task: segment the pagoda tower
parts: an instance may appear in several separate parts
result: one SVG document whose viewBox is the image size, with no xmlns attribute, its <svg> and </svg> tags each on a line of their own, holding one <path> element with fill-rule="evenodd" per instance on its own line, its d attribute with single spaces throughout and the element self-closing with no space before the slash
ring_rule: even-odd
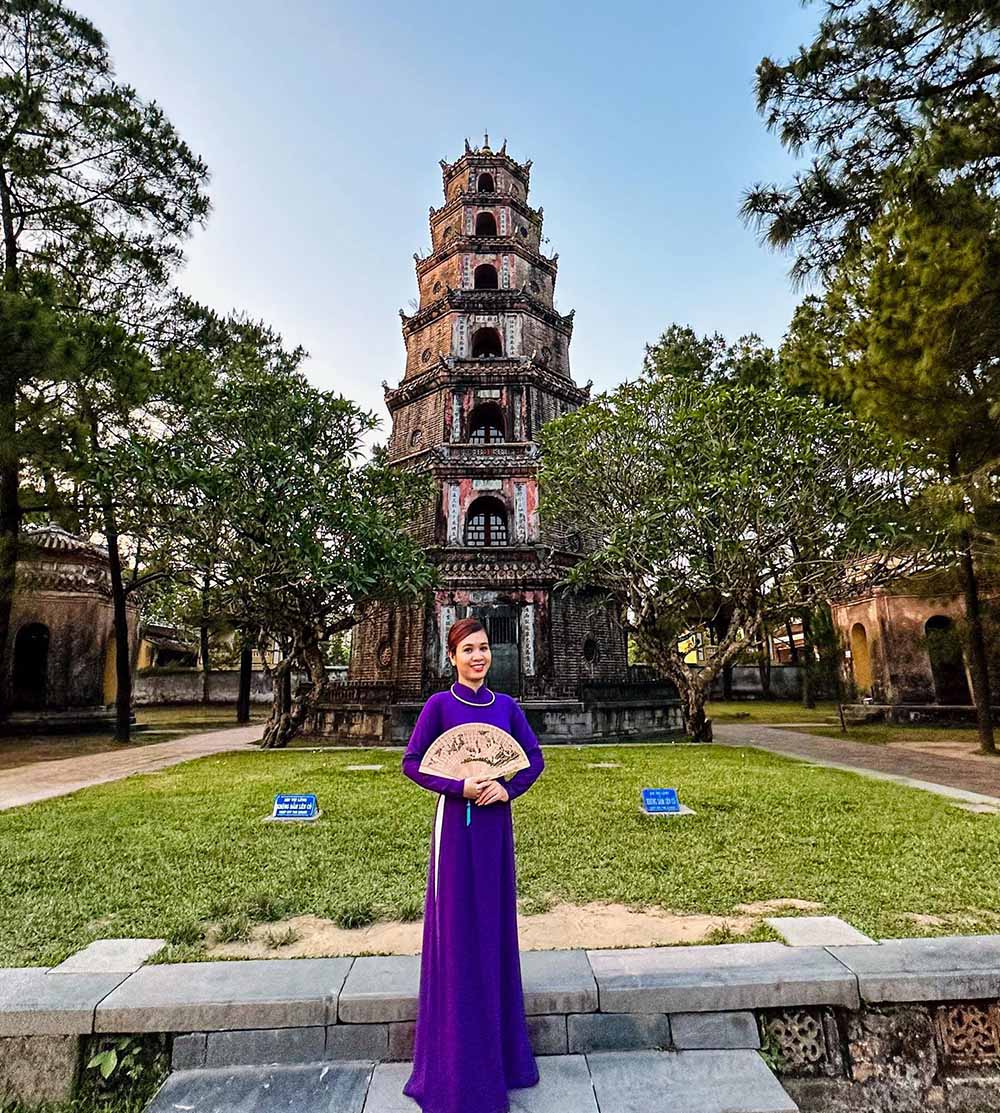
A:
<svg viewBox="0 0 1000 1113">
<path fill-rule="evenodd" d="M 558 587 L 584 549 L 586 531 L 558 533 L 539 520 L 539 427 L 589 400 L 590 388 L 575 385 L 568 360 L 574 313 L 563 315 L 553 305 L 558 256 L 541 253 L 543 211 L 528 204 L 530 162 L 517 163 L 503 147 L 494 152 L 487 139 L 452 163 L 442 162 L 444 204 L 430 210 L 431 253 L 415 257 L 420 302 L 412 316 L 400 311 L 407 363 L 399 386 L 382 383 L 393 424 L 388 449 L 391 465 L 430 473 L 437 491 L 432 507 L 416 515 L 411 527 L 440 573 L 440 586 L 415 605 L 376 608 L 353 632 L 347 680 L 331 683 L 311 726 L 314 733 L 354 742 L 405 742 L 425 698 L 455 679 L 446 648 L 448 631 L 457 619 L 473 614 L 485 624 L 493 650 L 488 686 L 518 697 L 538 734 L 547 742 L 674 734 L 680 729 L 679 705 L 672 687 L 627 665 L 627 639 L 615 605 L 594 595 Z"/>
<path fill-rule="evenodd" d="M 384 393 L 393 422 L 388 454 L 392 465 L 430 471 L 440 492 L 434 510 L 413 526 L 439 571 L 444 585 L 419 606 L 382 609 L 355 630 L 347 682 L 392 686 L 394 700 L 420 700 L 454 679 L 446 648 L 448 629 L 457 618 L 475 614 L 487 628 L 494 657 L 487 684 L 525 700 L 575 698 L 581 681 L 627 679 L 626 639 L 611 606 L 555 589 L 580 550 L 580 537 L 544 534 L 538 516 L 538 447 L 534 439 L 541 424 L 588 401 L 590 388 L 575 385 L 568 360 L 574 313 L 563 315 L 553 306 L 558 258 L 541 251 L 543 211 L 528 204 L 531 162 L 517 163 L 503 147 L 493 152 L 487 138 L 477 150 L 466 141 L 464 154 L 453 163 L 441 162 L 445 203 L 430 210 L 431 253 L 415 257 L 420 306 L 411 317 L 401 311 L 406 360 L 402 382 Z"/>
</svg>

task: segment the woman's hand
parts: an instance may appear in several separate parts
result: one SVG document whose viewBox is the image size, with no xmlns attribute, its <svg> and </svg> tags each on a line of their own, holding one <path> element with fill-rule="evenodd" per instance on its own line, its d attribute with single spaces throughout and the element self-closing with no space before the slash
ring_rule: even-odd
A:
<svg viewBox="0 0 1000 1113">
<path fill-rule="evenodd" d="M 470 799 L 477 799 L 486 786 L 491 783 L 490 778 L 468 778 L 464 780 L 463 791 L 463 797 Z"/>
<path fill-rule="evenodd" d="M 505 787 L 498 781 L 494 780 L 486 781 L 486 785 L 481 792 L 477 800 L 477 805 L 483 805 L 508 801 L 509 795 Z"/>
</svg>

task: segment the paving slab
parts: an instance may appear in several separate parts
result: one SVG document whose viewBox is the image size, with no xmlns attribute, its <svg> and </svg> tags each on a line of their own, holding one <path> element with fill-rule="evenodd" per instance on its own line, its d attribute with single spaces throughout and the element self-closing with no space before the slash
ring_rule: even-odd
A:
<svg viewBox="0 0 1000 1113">
<path fill-rule="evenodd" d="M 544 1056 L 538 1059 L 539 1080 L 536 1086 L 509 1090 L 510 1113 L 599 1113 L 585 1057 L 581 1055 Z M 420 1113 L 418 1104 L 401 1091 L 412 1069 L 412 1063 L 379 1064 L 375 1070 L 363 1113 Z"/>
<path fill-rule="evenodd" d="M 822 948 L 808 947 L 790 948 L 778 942 L 587 951 L 598 986 L 601 1012 L 704 1012 L 827 1004 L 855 1008 L 859 1006 L 857 979 L 833 955 Z"/>
<path fill-rule="evenodd" d="M 596 1011 L 598 1007 L 598 990 L 586 949 L 570 950 L 521 951 L 520 963 L 526 1015 L 565 1013 L 580 1013 Z"/>
<path fill-rule="evenodd" d="M 263 723 L 191 735 L 165 742 L 100 753 L 31 764 L 0 772 L 0 810 L 19 806 L 71 793 L 80 789 L 125 778 L 136 774 L 154 772 L 172 765 L 209 755 L 235 750 L 251 752 L 262 735 Z"/>
<path fill-rule="evenodd" d="M 765 920 L 783 939 L 788 946 L 812 946 L 827 947 L 871 944 L 875 941 L 861 932 L 845 921 L 835 916 L 806 916 L 802 917 L 772 917 Z"/>
<path fill-rule="evenodd" d="M 271 959 L 155 965 L 141 968 L 114 990 L 97 1008 L 95 1031 L 138 1032 L 163 1031 L 205 1031 L 322 1026 L 335 1017 L 337 997 L 354 959 L 342 958 L 289 960 Z"/>
<path fill-rule="evenodd" d="M 363 956 L 356 958 L 340 993 L 336 1019 L 343 1023 L 370 1023 L 415 1020 L 418 999 L 420 955 L 391 955 L 387 956 Z"/>
<path fill-rule="evenodd" d="M 311 1113 L 362 1113 L 366 1093 L 374 1064 L 367 1062 L 323 1063 L 277 1067 L 239 1067 L 176 1072 L 170 1075 L 147 1109 L 146 1113 L 241 1113 L 277 1113 L 281 1110 L 299 1110 Z"/>
<path fill-rule="evenodd" d="M 797 1113 L 797 1107 L 757 1053 L 750 1050 L 728 1051 L 642 1052 L 605 1052 L 588 1054 L 587 1061 L 601 1113 L 663 1113 L 667 1110 L 689 1113 Z"/>
<path fill-rule="evenodd" d="M 1000 997 L 1000 935 L 887 940 L 867 947 L 830 948 L 830 953 L 857 975 L 862 999 L 868 1002 L 905 1002 L 978 999 Z"/>
<path fill-rule="evenodd" d="M 165 946 L 165 939 L 101 939 L 94 941 L 53 968 L 53 973 L 100 973 L 104 972 L 128 974 L 138 969 L 150 958 Z"/>
<path fill-rule="evenodd" d="M 90 1033 L 94 1030 L 94 1012 L 99 1003 L 124 981 L 127 975 L 112 973 L 52 973 L 41 967 L 0 969 L 0 1036 L 57 1035 L 74 1035 Z"/>
<path fill-rule="evenodd" d="M 713 1013 L 683 1013 L 670 1015 L 672 1042 L 676 1050 L 759 1049 L 760 1038 L 754 1013 L 748 1011 Z"/>
</svg>

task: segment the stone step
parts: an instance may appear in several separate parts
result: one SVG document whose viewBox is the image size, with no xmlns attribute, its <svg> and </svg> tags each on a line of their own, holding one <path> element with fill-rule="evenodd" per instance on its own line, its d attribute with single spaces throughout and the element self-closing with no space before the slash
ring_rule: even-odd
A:
<svg viewBox="0 0 1000 1113">
<path fill-rule="evenodd" d="M 510 1091 L 510 1113 L 664 1113 L 665 1109 L 686 1113 L 797 1113 L 797 1107 L 755 1051 L 662 1051 L 600 1052 L 583 1055 L 540 1056 L 538 1085 Z M 299 1113 L 420 1113 L 417 1104 L 401 1092 L 412 1065 L 408 1062 L 339 1061 L 283 1066 L 256 1066 L 178 1071 L 170 1075 L 145 1113 L 246 1113 L 292 1111 Z"/>
</svg>

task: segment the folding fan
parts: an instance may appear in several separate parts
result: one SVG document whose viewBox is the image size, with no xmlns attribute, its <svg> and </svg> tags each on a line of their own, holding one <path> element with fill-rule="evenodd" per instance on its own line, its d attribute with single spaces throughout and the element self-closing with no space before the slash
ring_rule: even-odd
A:
<svg viewBox="0 0 1000 1113">
<path fill-rule="evenodd" d="M 521 769 L 529 767 L 530 763 L 522 747 L 512 735 L 500 728 L 487 723 L 467 723 L 450 729 L 441 734 L 426 751 L 418 771 L 453 779 L 484 778 L 495 779 L 508 776 Z"/>
</svg>

